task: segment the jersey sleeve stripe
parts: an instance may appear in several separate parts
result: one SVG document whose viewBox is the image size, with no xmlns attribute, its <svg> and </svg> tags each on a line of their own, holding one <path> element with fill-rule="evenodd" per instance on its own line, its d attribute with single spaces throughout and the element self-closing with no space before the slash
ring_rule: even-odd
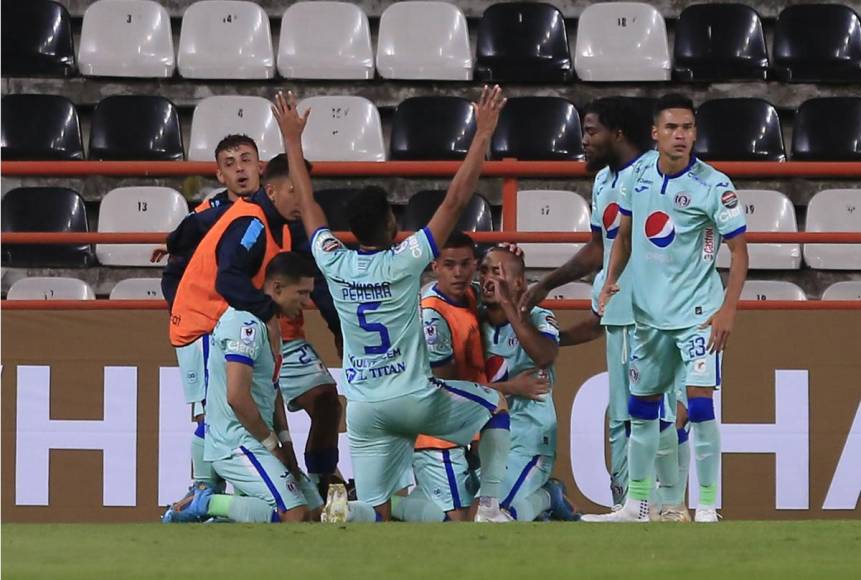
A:
<svg viewBox="0 0 861 580">
<path fill-rule="evenodd" d="M 437 258 L 439 255 L 439 251 L 435 240 L 431 232 L 427 226 L 421 229 L 424 232 L 433 254 L 434 258 Z"/>
<path fill-rule="evenodd" d="M 723 238 L 727 240 L 732 239 L 732 238 L 745 232 L 746 230 L 746 225 L 738 228 L 728 233 L 723 235 Z"/>
<path fill-rule="evenodd" d="M 627 216 L 631 216 L 632 215 L 632 211 L 628 209 L 624 208 L 620 206 L 619 209 L 620 213 L 623 215 Z"/>
<path fill-rule="evenodd" d="M 248 366 L 253 367 L 255 362 L 249 357 L 243 355 L 235 354 L 226 354 L 224 359 L 228 362 L 234 362 L 244 364 Z"/>
<path fill-rule="evenodd" d="M 555 334 L 547 332 L 540 332 L 541 335 L 554 341 L 558 343 L 559 339 L 559 337 Z"/>
<path fill-rule="evenodd" d="M 329 231 L 329 228 L 325 226 L 321 226 L 314 231 L 311 236 L 310 241 L 311 246 L 313 247 L 317 235 L 324 231 Z"/>
<path fill-rule="evenodd" d="M 602 232 L 602 228 L 593 224 L 591 224 L 590 227 L 591 227 L 591 231 L 598 233 Z"/>
</svg>

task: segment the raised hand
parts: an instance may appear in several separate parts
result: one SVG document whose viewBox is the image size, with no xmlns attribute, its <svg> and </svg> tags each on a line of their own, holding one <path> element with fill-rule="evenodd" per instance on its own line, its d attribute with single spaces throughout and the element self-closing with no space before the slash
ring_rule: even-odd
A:
<svg viewBox="0 0 861 580">
<path fill-rule="evenodd" d="M 507 99 L 503 97 L 501 88 L 496 84 L 491 88 L 485 85 L 483 88 L 479 101 L 472 104 L 475 113 L 476 121 L 476 136 L 490 137 L 495 130 L 498 122 L 500 112 L 506 103 Z"/>
<path fill-rule="evenodd" d="M 286 95 L 279 91 L 273 102 L 272 110 L 281 132 L 282 136 L 285 141 L 285 146 L 289 142 L 300 142 L 300 140 L 310 114 L 310 108 L 300 115 L 297 109 L 297 100 L 293 91 L 288 91 Z"/>
<path fill-rule="evenodd" d="M 529 287 L 521 298 L 519 305 L 521 312 L 531 312 L 534 307 L 544 300 L 545 300 L 549 293 L 540 282 Z"/>
<path fill-rule="evenodd" d="M 735 308 L 722 307 L 698 328 L 703 329 L 711 325 L 711 332 L 707 346 L 709 353 L 720 353 L 725 349 L 727 341 L 733 329 L 734 324 Z"/>
</svg>

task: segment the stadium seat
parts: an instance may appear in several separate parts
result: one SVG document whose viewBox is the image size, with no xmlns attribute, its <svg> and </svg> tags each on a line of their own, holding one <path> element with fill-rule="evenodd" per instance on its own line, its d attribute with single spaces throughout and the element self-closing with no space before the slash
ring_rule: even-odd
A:
<svg viewBox="0 0 861 580">
<path fill-rule="evenodd" d="M 807 207 L 806 232 L 861 232 L 861 189 L 832 189 L 819 192 L 812 197 Z M 804 244 L 804 260 L 811 268 L 822 269 L 861 270 L 861 244 Z"/>
<path fill-rule="evenodd" d="M 402 220 L 402 229 L 411 231 L 420 229 L 426 225 L 444 199 L 446 192 L 441 190 L 427 190 L 418 192 L 411 196 Z M 469 205 L 462 214 L 454 229 L 468 232 L 483 231 L 492 231 L 491 205 L 481 194 L 476 194 L 471 200 Z"/>
<path fill-rule="evenodd" d="M 558 232 L 562 231 L 581 232 L 590 232 L 590 211 L 588 202 L 574 191 L 542 190 L 524 190 L 517 193 L 517 231 L 534 232 Z M 555 268 L 565 262 L 581 248 L 584 244 L 562 243 L 555 244 L 543 243 L 523 243 L 519 246 L 524 250 L 527 268 Z"/>
<path fill-rule="evenodd" d="M 347 214 L 347 206 L 352 197 L 362 191 L 360 188 L 332 188 L 330 189 L 315 190 L 314 195 L 317 201 L 323 209 L 328 221 L 329 226 L 332 231 L 350 231 Z"/>
<path fill-rule="evenodd" d="M 564 82 L 573 78 L 573 69 L 565 23 L 562 13 L 551 4 L 526 2 L 492 4 L 484 13 L 479 23 L 477 37 L 475 79 L 491 82 Z"/>
<path fill-rule="evenodd" d="M 798 232 L 794 206 L 785 194 L 777 191 L 767 190 L 738 190 L 737 194 L 745 211 L 748 232 Z M 748 244 L 749 265 L 750 269 L 779 269 L 784 270 L 799 269 L 801 264 L 801 244 L 757 244 Z M 717 268 L 728 268 L 730 264 L 730 252 L 725 244 L 721 244 L 717 259 Z"/>
<path fill-rule="evenodd" d="M 811 99 L 801 104 L 797 111 L 793 128 L 792 151 L 792 160 L 831 161 L 861 161 L 861 97 L 824 97 Z"/>
<path fill-rule="evenodd" d="M 763 27 L 759 15 L 753 8 L 740 4 L 696 4 L 685 8 L 681 13 L 675 28 L 673 71 L 676 79 L 683 81 L 716 81 L 734 79 L 766 79 L 769 64 Z"/>
<path fill-rule="evenodd" d="M 261 160 L 267 161 L 284 150 L 279 128 L 272 112 L 272 105 L 266 98 L 250 96 L 213 96 L 201 100 L 196 107 L 193 115 L 189 148 L 189 160 L 200 161 L 214 161 L 214 151 L 219 141 L 229 134 L 244 134 L 255 140 Z"/>
<path fill-rule="evenodd" d="M 583 158 L 581 127 L 579 114 L 571 102 L 561 97 L 518 97 L 510 98 L 501 113 L 497 128 L 492 139 L 491 154 L 492 159 L 513 158 L 524 160 L 578 160 Z"/>
<path fill-rule="evenodd" d="M 203 0 L 191 4 L 183 15 L 177 60 L 180 75 L 185 78 L 198 79 L 268 79 L 274 77 L 275 63 L 268 14 L 255 2 L 232 0 Z"/>
<path fill-rule="evenodd" d="M 812 3 L 786 7 L 779 15 L 774 33 L 773 64 L 775 74 L 781 81 L 800 82 L 832 81 L 861 82 L 861 20 L 856 12 L 848 6 L 837 4 L 816 4 Z"/>
<path fill-rule="evenodd" d="M 637 2 L 605 2 L 588 5 L 581 14 L 578 24 L 574 63 L 577 74 L 583 81 L 665 81 L 670 79 L 671 67 L 665 20 L 656 9 L 648 4 Z"/>
<path fill-rule="evenodd" d="M 822 296 L 822 300 L 861 300 L 861 280 L 852 280 L 848 281 L 842 281 L 834 283 L 825 289 Z"/>
<path fill-rule="evenodd" d="M 115 285 L 110 292 L 109 299 L 115 300 L 164 299 L 161 287 L 161 278 L 131 278 L 122 280 Z"/>
<path fill-rule="evenodd" d="M 160 96 L 121 95 L 106 97 L 99 102 L 92 114 L 89 145 L 89 158 L 99 160 L 132 160 L 163 161 L 183 159 L 182 133 L 179 116 L 176 108 L 172 102 Z"/>
<path fill-rule="evenodd" d="M 784 300 L 807 301 L 806 295 L 800 287 L 794 283 L 786 281 L 772 280 L 747 280 L 744 284 L 740 298 L 742 300 L 755 300 L 759 301 L 776 300 Z"/>
<path fill-rule="evenodd" d="M 175 59 L 170 18 L 165 8 L 153 0 L 98 0 L 89 6 L 84 13 L 78 57 L 78 65 L 82 75 L 91 76 L 156 78 L 170 78 L 175 70 Z"/>
<path fill-rule="evenodd" d="M 310 108 L 312 112 L 302 135 L 303 150 L 306 158 L 311 161 L 385 161 L 385 148 L 379 112 L 373 103 L 363 97 L 355 96 L 319 96 L 303 99 L 298 106 L 301 113 Z"/>
<path fill-rule="evenodd" d="M 59 187 L 24 187 L 11 190 L 2 198 L 2 232 L 85 232 L 89 231 L 86 209 L 83 200 L 78 193 L 70 189 Z M 83 267 L 94 265 L 95 259 L 91 245 L 86 244 L 74 245 L 50 245 L 44 244 L 22 245 L 4 244 L 2 248 L 3 265 L 10 267 Z"/>
<path fill-rule="evenodd" d="M 10 94 L 2 97 L 2 138 L 2 158 L 7 160 L 80 160 L 84 158 L 80 124 L 77 111 L 73 103 L 63 96 L 36 94 Z"/>
<path fill-rule="evenodd" d="M 169 232 L 174 230 L 188 213 L 188 204 L 181 194 L 168 187 L 143 186 L 145 187 L 123 187 L 111 190 L 103 198 L 99 209 L 98 232 Z M 157 244 L 98 244 L 96 248 L 96 254 L 101 264 L 108 266 L 150 266 L 161 267 L 164 265 L 150 263 L 150 256 Z"/>
<path fill-rule="evenodd" d="M 765 100 L 754 98 L 727 98 L 705 101 L 696 112 L 697 134 L 695 149 L 697 156 L 707 161 L 786 161 L 780 120 L 774 106 Z"/>
<path fill-rule="evenodd" d="M 285 78 L 318 79 L 372 79 L 374 75 L 374 63 L 368 18 L 360 7 L 348 2 L 320 1 L 300 1 L 288 7 L 282 18 L 277 63 L 278 72 Z"/>
<path fill-rule="evenodd" d="M 72 76 L 75 71 L 75 59 L 71 19 L 65 7 L 56 2 L 44 0 L 3 0 L 2 7 L 2 76 L 42 76 L 65 77 Z"/>
<path fill-rule="evenodd" d="M 95 295 L 90 285 L 80 279 L 65 277 L 31 277 L 21 279 L 12 284 L 7 294 L 7 300 L 95 300 Z"/>
<path fill-rule="evenodd" d="M 466 19 L 460 8 L 447 2 L 431 1 L 393 2 L 383 13 L 380 19 L 376 60 L 377 70 L 382 77 L 387 79 L 434 80 L 471 80 L 473 64 Z"/>
<path fill-rule="evenodd" d="M 584 299 L 591 300 L 593 290 L 591 284 L 580 282 L 569 282 L 551 291 L 548 295 L 547 299 L 569 299 L 580 300 Z"/>
<path fill-rule="evenodd" d="M 471 143 L 475 130 L 475 121 L 473 109 L 469 100 L 458 97 L 414 97 L 405 100 L 398 105 L 393 118 L 390 138 L 391 160 L 460 160 L 464 158 Z"/>
</svg>

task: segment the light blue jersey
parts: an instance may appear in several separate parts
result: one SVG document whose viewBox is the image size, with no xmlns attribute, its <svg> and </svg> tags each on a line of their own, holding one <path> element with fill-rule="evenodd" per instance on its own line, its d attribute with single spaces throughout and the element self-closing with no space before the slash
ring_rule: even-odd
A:
<svg viewBox="0 0 861 580">
<path fill-rule="evenodd" d="M 632 216 L 632 255 L 626 269 L 632 269 L 633 307 L 636 323 L 664 330 L 689 328 L 705 322 L 722 304 L 724 295 L 722 284 L 715 267 L 717 253 L 722 237 L 729 239 L 746 231 L 745 218 L 733 185 L 727 176 L 694 157 L 686 168 L 674 175 L 662 175 L 655 156 L 643 168 L 630 191 L 620 190 L 620 212 Z"/>
<path fill-rule="evenodd" d="M 647 151 L 617 171 L 613 171 L 607 166 L 597 174 L 593 183 L 591 215 L 591 230 L 602 233 L 603 245 L 603 264 L 593 283 L 592 307 L 594 311 L 598 312 L 598 298 L 604 283 L 613 245 L 619 230 L 622 215 L 619 210 L 621 191 L 630 191 L 639 174 L 657 155 L 657 151 Z M 624 271 L 618 282 L 620 290 L 607 305 L 601 323 L 606 326 L 622 326 L 634 324 L 632 305 L 632 291 L 629 272 Z"/>
<path fill-rule="evenodd" d="M 511 426 L 511 452 L 531 456 L 537 455 L 554 456 L 556 447 L 556 434 L 557 420 L 551 391 L 556 378 L 555 368 L 552 364 L 546 371 L 550 382 L 551 392 L 546 395 L 543 401 L 534 401 L 512 396 L 508 397 Z M 504 381 L 537 366 L 522 347 L 510 323 L 497 327 L 484 320 L 481 325 L 486 359 L 486 371 L 490 382 Z M 558 325 L 553 312 L 536 306 L 530 313 L 530 319 L 539 332 L 558 343 L 559 337 Z"/>
<path fill-rule="evenodd" d="M 239 311 L 229 307 L 218 321 L 210 337 L 209 382 L 205 420 L 206 433 L 204 457 L 208 462 L 228 458 L 240 447 L 253 447 L 260 444 L 242 425 L 227 401 L 227 362 L 234 362 L 253 367 L 251 394 L 263 420 L 269 428 L 273 430 L 275 403 L 278 386 L 275 380 L 275 361 L 269 342 L 266 324 L 249 312 Z"/>
<path fill-rule="evenodd" d="M 424 228 L 392 248 L 371 253 L 347 249 L 327 228 L 320 228 L 312 237 L 311 246 L 314 257 L 327 282 L 341 322 L 344 348 L 343 368 L 347 384 L 346 395 L 349 400 L 372 402 L 383 401 L 427 389 L 432 375 L 420 316 L 420 297 L 421 275 L 426 266 L 439 254 L 430 230 Z"/>
</svg>

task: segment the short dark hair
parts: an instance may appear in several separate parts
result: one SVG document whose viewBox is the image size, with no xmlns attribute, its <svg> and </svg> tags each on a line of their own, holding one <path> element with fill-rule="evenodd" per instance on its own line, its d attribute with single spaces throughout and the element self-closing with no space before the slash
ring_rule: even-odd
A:
<svg viewBox="0 0 861 580">
<path fill-rule="evenodd" d="M 289 251 L 277 253 L 267 265 L 265 276 L 267 280 L 277 277 L 283 277 L 294 283 L 298 282 L 302 277 L 315 277 L 317 272 L 314 262 L 306 255 L 301 253 Z"/>
<path fill-rule="evenodd" d="M 254 149 L 255 153 L 257 153 L 259 158 L 259 151 L 255 141 L 247 135 L 241 134 L 229 134 L 222 139 L 217 145 L 215 149 L 215 158 L 217 162 L 220 153 L 224 151 L 236 149 L 242 145 L 246 145 Z"/>
<path fill-rule="evenodd" d="M 349 228 L 362 245 L 375 245 L 385 241 L 381 238 L 385 235 L 386 221 L 391 211 L 386 191 L 378 186 L 367 186 L 354 195 L 347 204 L 347 217 Z"/>
<path fill-rule="evenodd" d="M 664 110 L 673 109 L 687 109 L 694 115 L 696 112 L 693 102 L 690 98 L 680 93 L 668 93 L 659 98 L 656 103 L 654 111 L 654 118 L 656 119 Z"/>
<path fill-rule="evenodd" d="M 601 124 L 612 131 L 620 130 L 629 142 L 642 151 L 652 148 L 653 144 L 651 136 L 651 122 L 642 116 L 629 98 L 621 97 L 607 97 L 594 100 L 586 108 L 584 114 L 595 114 Z"/>
<path fill-rule="evenodd" d="M 504 253 L 510 256 L 515 259 L 519 266 L 521 275 L 525 274 L 526 267 L 525 262 L 525 253 L 519 255 L 515 253 L 504 247 L 498 246 L 494 246 L 489 248 L 485 254 L 485 256 L 493 252 L 499 252 Z"/>
<path fill-rule="evenodd" d="M 452 248 L 467 248 L 471 250 L 474 256 L 476 253 L 476 245 L 472 238 L 462 231 L 454 230 L 444 244 L 443 249 Z"/>
<path fill-rule="evenodd" d="M 265 167 L 262 178 L 263 184 L 268 184 L 276 179 L 289 177 L 290 172 L 290 168 L 288 159 L 286 155 L 282 153 L 277 155 L 268 161 Z M 312 164 L 305 159 L 306 169 L 310 172 L 312 168 Z"/>
</svg>

